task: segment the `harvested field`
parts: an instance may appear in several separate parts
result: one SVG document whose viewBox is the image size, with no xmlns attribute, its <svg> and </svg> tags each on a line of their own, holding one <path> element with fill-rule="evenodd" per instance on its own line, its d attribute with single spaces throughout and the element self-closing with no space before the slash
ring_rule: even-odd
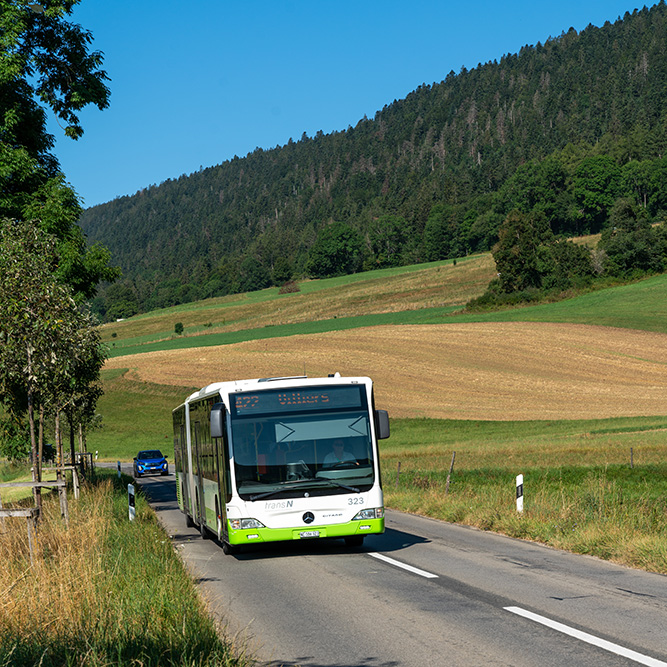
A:
<svg viewBox="0 0 667 667">
<path fill-rule="evenodd" d="M 652 415 L 667 415 L 667 335 L 641 331 L 571 324 L 509 322 L 375 327 L 323 334 L 252 341 L 226 346 L 166 351 L 109 359 L 105 368 L 130 368 L 132 375 L 145 382 L 183 386 L 203 386 L 214 381 L 259 377 L 303 374 L 304 368 L 311 378 L 338 371 L 343 375 L 369 375 L 376 381 L 376 406 L 388 409 L 392 417 L 420 417 L 493 420 L 576 419 Z"/>
</svg>

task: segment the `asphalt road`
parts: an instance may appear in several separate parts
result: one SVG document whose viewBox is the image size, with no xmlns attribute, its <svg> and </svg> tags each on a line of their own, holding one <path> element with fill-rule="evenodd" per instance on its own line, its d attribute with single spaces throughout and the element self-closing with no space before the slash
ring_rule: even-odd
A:
<svg viewBox="0 0 667 667">
<path fill-rule="evenodd" d="M 174 480 L 173 476 L 143 478 L 140 482 L 214 614 L 227 625 L 227 634 L 246 645 L 252 654 L 268 665 L 338 666 L 457 665 L 559 666 L 564 665 L 667 665 L 667 578 L 481 531 L 391 511 L 387 512 L 387 530 L 383 536 L 368 536 L 363 548 L 350 551 L 342 541 L 314 541 L 260 547 L 251 552 L 226 557 L 215 539 L 203 540 L 197 530 L 188 528 L 176 504 Z"/>
</svg>

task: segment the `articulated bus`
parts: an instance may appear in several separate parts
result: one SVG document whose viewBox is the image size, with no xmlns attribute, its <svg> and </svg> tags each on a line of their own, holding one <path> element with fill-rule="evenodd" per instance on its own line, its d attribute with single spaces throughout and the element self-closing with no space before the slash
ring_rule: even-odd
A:
<svg viewBox="0 0 667 667">
<path fill-rule="evenodd" d="M 265 542 L 322 538 L 344 538 L 348 546 L 361 546 L 365 535 L 384 532 L 384 510 L 378 456 L 378 439 L 390 437 L 387 411 L 374 409 L 373 382 L 367 377 L 342 377 L 337 373 L 325 378 L 271 378 L 214 383 L 189 396 L 173 413 L 176 482 L 178 502 L 189 526 L 198 526 L 204 538 L 213 532 L 228 554 L 239 546 Z"/>
</svg>

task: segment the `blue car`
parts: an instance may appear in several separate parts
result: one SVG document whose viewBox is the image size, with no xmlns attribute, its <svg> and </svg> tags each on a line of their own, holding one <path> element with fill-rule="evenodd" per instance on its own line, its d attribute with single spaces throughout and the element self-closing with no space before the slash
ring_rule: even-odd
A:
<svg viewBox="0 0 667 667">
<path fill-rule="evenodd" d="M 165 456 L 158 450 L 147 450 L 140 451 L 134 459 L 134 477 L 138 478 L 145 474 L 160 474 L 164 476 L 168 475 L 168 464 Z"/>
</svg>

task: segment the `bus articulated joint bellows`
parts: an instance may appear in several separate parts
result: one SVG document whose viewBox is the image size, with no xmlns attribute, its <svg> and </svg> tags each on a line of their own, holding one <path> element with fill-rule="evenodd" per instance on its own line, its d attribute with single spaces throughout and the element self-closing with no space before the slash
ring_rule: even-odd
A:
<svg viewBox="0 0 667 667">
<path fill-rule="evenodd" d="M 253 543 L 321 538 L 343 538 L 351 546 L 360 546 L 365 536 L 384 532 L 384 509 L 378 455 L 378 440 L 389 437 L 389 421 L 387 411 L 374 409 L 373 384 L 369 377 L 342 377 L 337 373 L 325 378 L 270 378 L 214 383 L 189 396 L 173 413 L 175 468 L 178 502 L 189 526 L 198 526 L 204 538 L 214 533 L 228 554 L 239 546 Z"/>
</svg>

